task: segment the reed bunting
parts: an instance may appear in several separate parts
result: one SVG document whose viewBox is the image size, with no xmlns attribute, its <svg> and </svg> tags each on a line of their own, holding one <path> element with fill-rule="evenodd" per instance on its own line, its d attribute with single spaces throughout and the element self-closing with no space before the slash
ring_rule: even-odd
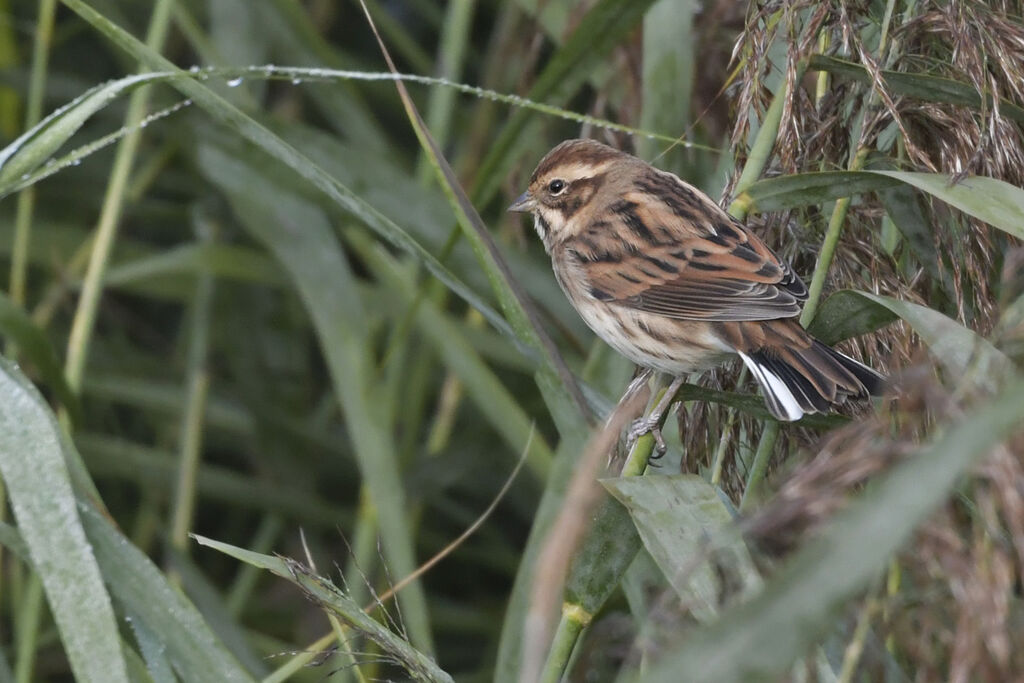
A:
<svg viewBox="0 0 1024 683">
<path fill-rule="evenodd" d="M 526 190 L 508 210 L 532 213 L 536 230 L 551 258 L 556 280 L 587 325 L 609 345 L 638 365 L 675 376 L 712 368 L 738 355 L 760 384 L 770 413 L 779 420 L 794 421 L 808 413 L 825 412 L 848 398 L 862 399 L 882 392 L 884 376 L 811 337 L 796 320 L 808 291 L 801 279 L 754 234 L 695 187 L 630 155 L 591 140 L 568 140 L 555 147 L 540 161 Z"/>
</svg>

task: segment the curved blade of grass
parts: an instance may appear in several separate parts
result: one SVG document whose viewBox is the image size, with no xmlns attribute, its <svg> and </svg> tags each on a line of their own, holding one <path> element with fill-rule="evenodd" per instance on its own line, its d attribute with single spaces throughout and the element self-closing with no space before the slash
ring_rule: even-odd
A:
<svg viewBox="0 0 1024 683">
<path fill-rule="evenodd" d="M 68 411 L 73 423 L 79 424 L 81 419 L 81 408 L 78 398 L 70 389 L 57 355 L 45 334 L 35 325 L 27 314 L 0 292 L 0 334 L 7 336 L 17 344 L 21 355 L 33 363 L 43 379 L 52 389 L 61 403 Z"/>
<path fill-rule="evenodd" d="M 270 673 L 266 661 L 255 651 L 246 627 L 231 614 L 227 610 L 222 593 L 217 588 L 196 564 L 192 558 L 171 545 L 167 549 L 167 570 L 179 576 L 182 588 L 191 601 L 200 608 L 205 621 L 230 653 L 253 675 L 261 678 Z"/>
<path fill-rule="evenodd" d="M 191 99 L 218 121 L 237 131 L 238 134 L 296 173 L 328 197 L 342 209 L 361 220 L 385 240 L 420 260 L 429 271 L 457 295 L 476 309 L 497 329 L 518 343 L 518 338 L 506 321 L 470 288 L 463 283 L 405 231 L 328 174 L 324 170 L 279 137 L 200 83 L 187 77 L 187 72 L 178 72 L 173 64 L 97 12 L 81 0 L 62 0 L 63 3 L 132 56 L 151 68 L 160 71 L 172 71 L 186 77 L 169 79 L 169 83 Z M 534 358 L 534 353 L 525 348 L 524 352 Z"/>
<path fill-rule="evenodd" d="M 968 214 L 985 222 L 1019 239 L 1024 239 L 1024 190 L 998 179 L 978 176 L 967 177 L 955 184 L 950 184 L 950 177 L 944 174 L 922 173 L 894 171 L 870 171 L 875 174 L 899 180 L 926 192 Z"/>
<path fill-rule="evenodd" d="M 245 228 L 271 251 L 290 276 L 312 319 L 348 428 L 356 456 L 374 506 L 381 531 L 384 554 L 392 573 L 401 577 L 411 574 L 416 568 L 412 536 L 406 517 L 405 495 L 388 416 L 390 408 L 383 401 L 383 388 L 373 377 L 368 328 L 365 324 L 366 315 L 353 277 L 327 217 L 320 208 L 273 183 L 255 170 L 254 163 L 231 157 L 212 145 L 201 145 L 198 156 L 204 173 L 223 191 Z M 429 651 L 431 640 L 425 600 L 420 583 L 415 582 L 399 595 L 403 614 L 414 642 Z"/>
<path fill-rule="evenodd" d="M 0 469 L 18 525 L 42 583 L 75 677 L 81 681 L 128 681 L 115 615 L 91 546 L 83 529 L 62 449 L 62 434 L 45 402 L 28 380 L 7 359 L 0 359 Z"/>
<path fill-rule="evenodd" d="M 716 545 L 714 557 L 718 567 L 708 562 L 708 541 L 732 522 L 733 517 L 717 490 L 698 475 L 647 475 L 642 477 L 623 477 L 601 480 L 602 484 L 629 512 L 646 548 L 679 596 L 698 619 L 705 621 L 716 617 L 724 588 L 721 563 L 729 561 L 726 576 L 740 580 L 738 599 L 750 598 L 763 584 L 744 545 L 738 539 L 732 543 Z"/>
<path fill-rule="evenodd" d="M 214 549 L 256 567 L 266 570 L 295 584 L 313 601 L 326 610 L 334 614 L 371 639 L 403 666 L 415 680 L 432 681 L 450 683 L 453 679 L 436 665 L 433 659 L 412 647 L 410 643 L 400 637 L 366 614 L 358 604 L 353 601 L 327 579 L 316 575 L 305 566 L 291 559 L 257 553 L 198 535 L 192 537 L 200 544 Z"/>
<path fill-rule="evenodd" d="M 160 636 L 154 632 L 136 615 L 129 614 L 126 618 L 144 659 L 147 672 L 152 679 L 153 683 L 177 683 L 171 663 L 166 657 Z"/>
<path fill-rule="evenodd" d="M 905 95 L 926 101 L 941 102 L 978 108 L 982 107 L 982 101 L 977 89 L 971 85 L 950 79 L 918 73 L 910 73 L 882 70 L 879 73 L 886 87 L 894 94 Z M 833 57 L 814 55 L 808 60 L 808 68 L 843 75 L 870 86 L 873 81 L 865 66 Z M 1006 100 L 1000 100 L 999 111 L 1015 121 L 1024 122 L 1024 109 Z M 991 96 L 986 97 L 991 102 Z"/>
<path fill-rule="evenodd" d="M 466 237 L 470 242 L 513 329 L 525 344 L 539 352 L 544 361 L 540 371 L 547 374 L 547 383 L 556 390 L 554 400 L 563 404 L 566 397 L 572 400 L 584 421 L 594 417 L 574 377 L 566 365 L 557 348 L 539 322 L 539 316 L 511 273 L 493 239 L 418 112 L 403 82 L 396 79 L 395 84 L 409 119 L 429 161 L 435 170 Z M 364 11 L 391 72 L 398 73 L 364 3 Z"/>
<path fill-rule="evenodd" d="M 674 683 L 680 680 L 722 683 L 777 679 L 826 632 L 840 606 L 868 586 L 886 566 L 887 559 L 907 541 L 916 527 L 947 498 L 956 481 L 1005 437 L 1019 431 L 1024 417 L 1024 381 L 1015 378 L 1008 388 L 969 415 L 944 436 L 895 467 L 846 510 L 817 539 L 810 542 L 767 583 L 763 592 L 750 602 L 729 610 L 715 624 L 687 634 L 679 650 L 668 656 L 644 676 L 645 683 Z"/>
<path fill-rule="evenodd" d="M 168 74 L 140 74 L 119 79 L 93 88 L 71 102 L 53 112 L 20 136 L 0 152 L 0 197 L 20 181 L 21 177 L 33 171 L 41 165 L 58 149 L 96 112 L 126 91 L 142 84 L 168 78 Z"/>
</svg>

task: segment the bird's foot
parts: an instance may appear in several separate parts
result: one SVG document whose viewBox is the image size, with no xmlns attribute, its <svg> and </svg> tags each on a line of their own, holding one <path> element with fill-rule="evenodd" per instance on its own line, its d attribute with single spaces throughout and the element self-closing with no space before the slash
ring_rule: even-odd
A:
<svg viewBox="0 0 1024 683">
<path fill-rule="evenodd" d="M 629 428 L 627 439 L 627 449 L 631 449 L 638 439 L 647 434 L 651 434 L 655 441 L 655 454 L 650 457 L 655 460 L 662 457 L 668 450 L 661 433 L 661 423 L 683 382 L 683 377 L 676 377 L 660 398 L 655 406 L 649 411 L 647 415 L 634 421 Z"/>
<path fill-rule="evenodd" d="M 654 438 L 655 444 L 655 454 L 649 459 L 656 460 L 662 457 L 668 450 L 661 433 L 660 422 L 661 415 L 651 414 L 637 419 L 632 422 L 627 434 L 627 448 L 630 450 L 641 437 L 649 434 Z"/>
</svg>

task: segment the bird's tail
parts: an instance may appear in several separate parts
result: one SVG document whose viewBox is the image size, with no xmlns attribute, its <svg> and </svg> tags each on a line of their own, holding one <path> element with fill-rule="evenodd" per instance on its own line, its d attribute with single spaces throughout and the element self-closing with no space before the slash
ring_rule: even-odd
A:
<svg viewBox="0 0 1024 683">
<path fill-rule="evenodd" d="M 783 421 L 795 421 L 808 413 L 827 412 L 834 406 L 850 398 L 859 399 L 880 395 L 885 388 L 886 378 L 865 365 L 805 334 L 808 344 L 767 345 L 757 349 L 738 353 L 759 383 L 765 396 L 767 406 L 774 417 Z"/>
</svg>

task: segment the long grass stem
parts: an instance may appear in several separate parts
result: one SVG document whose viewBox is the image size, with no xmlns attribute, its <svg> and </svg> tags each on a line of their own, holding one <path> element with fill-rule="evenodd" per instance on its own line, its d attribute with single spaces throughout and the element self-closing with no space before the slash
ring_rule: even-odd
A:
<svg viewBox="0 0 1024 683">
<path fill-rule="evenodd" d="M 148 89 L 142 88 L 132 93 L 125 118 L 125 127 L 132 131 L 124 137 L 118 147 L 101 210 L 87 272 L 69 336 L 65 369 L 68 382 L 73 390 L 80 392 L 90 343 L 103 290 L 103 282 L 123 209 L 129 177 L 141 137 L 141 131 L 137 126 L 145 116 L 149 99 Z M 150 21 L 146 39 L 146 46 L 159 52 L 164 44 L 174 0 L 157 0 Z"/>
<path fill-rule="evenodd" d="M 32 56 L 32 61 L 25 115 L 25 130 L 29 129 L 41 120 L 45 90 L 49 52 L 52 39 L 56 13 L 56 0 L 40 0 Z M 19 306 L 26 306 L 26 283 L 32 220 L 35 202 L 35 190 L 31 186 L 19 194 L 16 211 L 14 240 L 12 245 L 10 284 L 9 294 L 12 301 Z"/>
</svg>

